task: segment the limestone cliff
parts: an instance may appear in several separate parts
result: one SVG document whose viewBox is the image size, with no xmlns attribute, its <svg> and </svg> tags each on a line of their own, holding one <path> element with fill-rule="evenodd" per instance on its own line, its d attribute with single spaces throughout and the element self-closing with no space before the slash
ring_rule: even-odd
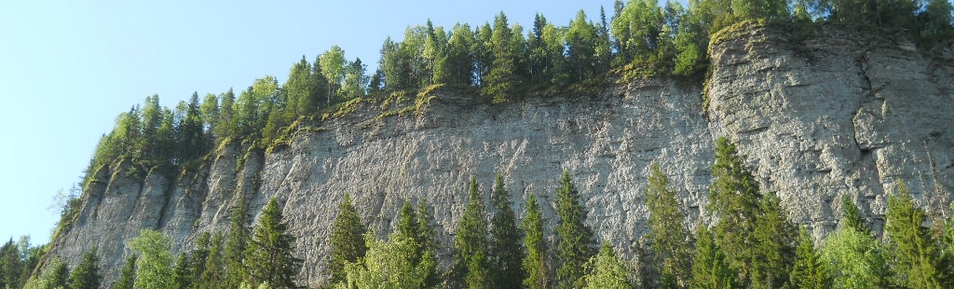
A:
<svg viewBox="0 0 954 289">
<path fill-rule="evenodd" d="M 917 202 L 936 215 L 946 214 L 954 182 L 954 66 L 949 58 L 927 57 L 902 40 L 823 29 L 806 38 L 781 29 L 749 26 L 711 45 L 712 69 L 707 88 L 663 78 L 613 84 L 593 94 L 581 95 L 569 92 L 554 98 L 532 98 L 495 105 L 474 105 L 468 95 L 446 89 L 429 92 L 433 99 L 415 104 L 403 114 L 393 115 L 401 107 L 354 104 L 354 112 L 322 122 L 306 123 L 291 138 L 287 145 L 265 152 L 234 143 L 220 147 L 201 167 L 172 180 L 158 173 L 148 173 L 146 178 L 127 176 L 127 165 L 120 161 L 96 173 L 97 180 L 84 194 L 79 218 L 53 241 L 52 253 L 75 265 L 85 249 L 98 245 L 108 283 L 115 279 L 122 261 L 130 253 L 125 244 L 143 228 L 156 228 L 172 237 L 175 251 L 189 250 L 199 233 L 227 229 L 230 206 L 241 196 L 249 200 L 250 211 L 258 212 L 270 196 L 281 200 L 300 255 L 305 261 L 301 282 L 316 285 L 324 281 L 328 231 L 343 193 L 351 193 L 364 219 L 379 232 L 387 232 L 397 210 L 403 201 L 424 199 L 433 205 L 442 245 L 448 248 L 457 222 L 465 207 L 468 178 L 475 175 L 487 192 L 496 173 L 504 174 L 519 214 L 528 195 L 539 195 L 547 222 L 555 224 L 553 212 L 554 188 L 563 170 L 571 172 L 589 210 L 589 222 L 601 240 L 609 240 L 632 257 L 646 231 L 647 210 L 643 193 L 649 164 L 657 161 L 681 196 L 691 225 L 711 220 L 705 213 L 714 138 L 726 136 L 736 143 L 765 191 L 778 194 L 793 221 L 809 226 L 816 237 L 822 237 L 836 225 L 839 196 L 849 196 L 860 204 L 863 214 L 880 227 L 887 195 L 901 179 L 913 190 Z"/>
</svg>

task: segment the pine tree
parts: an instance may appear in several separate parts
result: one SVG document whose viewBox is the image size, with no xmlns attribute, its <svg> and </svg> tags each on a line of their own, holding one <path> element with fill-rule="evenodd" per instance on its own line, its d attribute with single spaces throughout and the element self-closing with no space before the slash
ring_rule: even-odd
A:
<svg viewBox="0 0 954 289">
<path fill-rule="evenodd" d="M 454 242 L 454 272 L 458 283 L 469 288 L 488 288 L 492 287 L 490 276 L 487 250 L 488 246 L 486 214 L 476 179 L 472 177 L 470 184 L 469 203 L 462 216 Z"/>
<path fill-rule="evenodd" d="M 233 210 L 230 217 L 230 227 L 225 239 L 225 244 L 223 254 L 224 274 L 220 284 L 210 284 L 213 286 L 222 286 L 222 288 L 236 288 L 246 281 L 248 274 L 244 264 L 245 253 L 251 233 L 246 226 L 249 218 L 247 211 L 246 201 L 244 197 L 238 197 L 238 201 Z"/>
<path fill-rule="evenodd" d="M 168 237 L 157 231 L 149 229 L 145 229 L 140 232 L 140 236 L 130 242 L 130 246 L 139 256 L 137 263 L 136 275 L 134 285 L 138 289 L 164 289 L 173 288 L 172 279 L 169 277 L 173 275 L 172 267 L 173 263 L 173 258 L 170 252 L 171 243 Z"/>
<path fill-rule="evenodd" d="M 73 271 L 69 279 L 69 289 L 98 289 L 100 286 L 102 276 L 100 275 L 99 268 L 99 259 L 97 255 L 97 249 L 93 248 L 84 253 L 82 260 Z"/>
<path fill-rule="evenodd" d="M 889 196 L 888 201 L 888 210 L 886 214 L 885 234 L 888 240 L 889 247 L 893 253 L 892 270 L 897 273 L 895 282 L 899 285 L 910 288 L 942 288 L 943 268 L 939 258 L 940 252 L 930 230 L 922 225 L 925 220 L 925 214 L 923 210 L 915 206 L 908 191 L 902 182 L 898 182 L 898 194 Z"/>
<path fill-rule="evenodd" d="M 137 257 L 135 256 L 129 256 L 126 260 L 122 268 L 121 269 L 119 279 L 113 283 L 110 287 L 110 289 L 133 289 L 134 287 Z"/>
<path fill-rule="evenodd" d="M 598 254 L 592 258 L 587 264 L 588 273 L 585 277 L 585 289 L 634 289 L 635 287 L 630 281 L 630 275 L 629 270 L 617 256 L 610 244 L 604 242 Z"/>
<path fill-rule="evenodd" d="M 353 205 L 350 195 L 346 194 L 340 205 L 338 215 L 332 225 L 329 241 L 331 247 L 331 251 L 329 263 L 329 270 L 331 274 L 330 283 L 336 283 L 343 280 L 346 273 L 344 269 L 346 264 L 356 262 L 359 258 L 363 257 L 367 249 L 364 237 L 367 230 L 356 210 Z"/>
<path fill-rule="evenodd" d="M 189 257 L 184 253 L 180 253 L 180 254 L 176 261 L 173 269 L 172 282 L 172 288 L 177 289 L 186 289 L 191 287 L 193 279 L 192 276 L 193 274 L 190 267 L 191 262 Z"/>
<path fill-rule="evenodd" d="M 302 261 L 293 255 L 295 238 L 288 233 L 286 224 L 277 200 L 273 197 L 269 201 L 263 210 L 256 226 L 254 235 L 246 250 L 245 255 L 250 284 L 259 284 L 264 283 L 273 288 L 298 288 L 294 281 L 300 269 Z"/>
<path fill-rule="evenodd" d="M 820 255 L 815 248 L 811 237 L 804 227 L 800 227 L 796 251 L 795 262 L 789 277 L 790 281 L 788 285 L 792 288 L 799 289 L 821 289 L 832 288 L 832 281 L 821 259 Z"/>
<path fill-rule="evenodd" d="M 524 288 L 539 289 L 545 289 L 550 288 L 549 283 L 551 275 L 548 259 L 548 249 L 543 230 L 543 223 L 542 214 L 536 200 L 535 195 L 531 194 L 526 205 L 527 214 L 523 222 L 523 227 L 526 234 L 524 241 L 524 245 L 527 253 L 523 260 L 523 268 L 526 274 L 523 284 Z"/>
<path fill-rule="evenodd" d="M 735 283 L 736 274 L 729 265 L 725 254 L 713 238 L 712 234 L 704 225 L 700 224 L 696 236 L 696 249 L 693 255 L 692 276 L 689 287 L 696 289 L 719 289 L 742 288 Z"/>
<path fill-rule="evenodd" d="M 493 204 L 495 212 L 491 220 L 490 231 L 491 235 L 490 246 L 491 259 L 495 288 L 519 288 L 522 281 L 525 277 L 521 263 L 524 257 L 524 252 L 521 246 L 521 233 L 517 226 L 515 214 L 511 206 L 510 194 L 504 186 L 502 175 L 497 174 L 492 193 Z"/>
<path fill-rule="evenodd" d="M 569 172 L 564 171 L 560 183 L 560 187 L 556 190 L 557 200 L 557 214 L 560 218 L 556 231 L 558 236 L 557 255 L 559 266 L 557 270 L 557 288 L 575 288 L 580 286 L 585 273 L 584 268 L 585 263 L 595 254 L 593 246 L 594 242 L 592 230 L 585 225 L 587 214 L 586 208 L 580 204 L 579 194 L 570 177 Z"/>
<path fill-rule="evenodd" d="M 688 286 L 688 282 L 691 275 L 691 254 L 689 253 L 688 230 L 683 224 L 684 216 L 681 210 L 682 206 L 676 198 L 676 192 L 669 188 L 669 180 L 660 170 L 658 165 L 653 162 L 648 180 L 648 186 L 645 192 L 650 213 L 649 217 L 651 246 L 657 259 L 655 264 L 661 264 L 662 280 L 662 286 L 669 288 L 684 288 Z"/>
</svg>

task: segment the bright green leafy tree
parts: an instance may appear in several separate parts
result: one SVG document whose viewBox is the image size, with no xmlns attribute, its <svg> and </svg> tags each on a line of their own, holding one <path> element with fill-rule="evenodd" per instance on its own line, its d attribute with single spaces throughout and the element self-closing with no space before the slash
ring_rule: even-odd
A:
<svg viewBox="0 0 954 289">
<path fill-rule="evenodd" d="M 585 289 L 634 289 L 635 287 L 630 280 L 631 275 L 630 271 L 620 259 L 616 255 L 612 246 L 604 242 L 598 254 L 591 259 L 587 264 L 587 269 L 588 273 L 585 277 Z"/>
<path fill-rule="evenodd" d="M 131 249 L 137 253 L 139 258 L 136 265 L 136 270 L 134 286 L 138 289 L 164 289 L 173 288 L 172 280 L 173 272 L 172 266 L 174 261 L 170 251 L 171 243 L 168 237 L 157 231 L 149 229 L 145 229 L 140 232 L 140 236 L 132 240 L 129 245 Z"/>
</svg>

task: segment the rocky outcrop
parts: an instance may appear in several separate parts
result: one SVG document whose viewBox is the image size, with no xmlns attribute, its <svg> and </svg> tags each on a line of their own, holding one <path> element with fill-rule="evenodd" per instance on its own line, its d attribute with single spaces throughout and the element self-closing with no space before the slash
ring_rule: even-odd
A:
<svg viewBox="0 0 954 289">
<path fill-rule="evenodd" d="M 612 242 L 632 259 L 646 231 L 647 210 L 643 194 L 649 165 L 657 161 L 680 196 L 688 216 L 687 227 L 712 221 L 705 213 L 714 138 L 725 136 L 736 142 L 765 192 L 778 194 L 791 219 L 812 229 L 820 239 L 836 225 L 841 195 L 855 199 L 877 230 L 882 221 L 887 195 L 895 190 L 896 181 L 904 181 L 915 194 L 916 201 L 935 215 L 946 214 L 954 179 L 954 64 L 922 55 L 903 41 L 825 29 L 810 37 L 799 37 L 783 29 L 748 26 L 737 32 L 739 36 L 712 44 L 712 72 L 705 95 L 701 86 L 665 79 L 652 79 L 611 85 L 593 95 L 568 92 L 559 97 L 533 98 L 496 105 L 475 105 L 469 96 L 452 90 L 436 90 L 407 113 L 395 115 L 378 106 L 360 105 L 348 115 L 305 126 L 293 134 L 287 145 L 265 152 L 234 143 L 220 147 L 201 167 L 171 179 L 154 172 L 129 176 L 122 161 L 100 171 L 84 196 L 78 220 L 54 240 L 52 253 L 75 265 L 85 249 L 98 246 L 108 283 L 115 279 L 124 256 L 130 254 L 125 244 L 143 228 L 157 228 L 173 238 L 175 251 L 189 250 L 200 233 L 227 229 L 230 210 L 240 197 L 247 199 L 252 212 L 258 212 L 270 196 L 281 200 L 291 232 L 298 237 L 297 251 L 305 261 L 301 282 L 315 285 L 324 282 L 328 231 L 342 196 L 350 192 L 364 219 L 381 235 L 389 231 L 398 207 L 405 201 L 425 200 L 433 205 L 440 243 L 448 248 L 465 205 L 468 179 L 475 175 L 486 193 L 496 173 L 503 174 L 520 217 L 525 199 L 531 194 L 539 195 L 550 230 L 554 227 L 553 200 L 557 181 L 564 169 L 573 175 L 598 238 Z M 445 261 L 449 252 L 440 252 Z"/>
</svg>

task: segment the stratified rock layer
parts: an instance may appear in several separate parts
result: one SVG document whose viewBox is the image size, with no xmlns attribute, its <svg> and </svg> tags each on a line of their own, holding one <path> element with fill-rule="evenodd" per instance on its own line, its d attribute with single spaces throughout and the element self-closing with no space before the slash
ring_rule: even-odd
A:
<svg viewBox="0 0 954 289">
<path fill-rule="evenodd" d="M 657 161 L 681 197 L 689 226 L 713 221 L 705 212 L 714 139 L 723 135 L 735 142 L 765 192 L 778 194 L 791 219 L 810 228 L 819 239 L 836 226 L 841 196 L 848 196 L 860 204 L 863 213 L 879 232 L 886 206 L 886 195 L 895 191 L 897 181 L 905 181 L 917 201 L 933 215 L 944 215 L 954 183 L 954 64 L 924 56 L 905 42 L 826 29 L 811 37 L 799 38 L 783 30 L 747 27 L 735 32 L 737 36 L 712 44 L 712 71 L 704 98 L 701 87 L 660 78 L 612 85 L 593 95 L 566 93 L 562 97 L 528 99 L 495 105 L 474 105 L 469 96 L 446 90 L 429 92 L 434 98 L 412 112 L 394 116 L 375 106 L 361 105 L 351 114 L 301 128 L 287 145 L 264 153 L 236 143 L 221 147 L 197 170 L 184 173 L 174 180 L 151 171 L 144 177 L 127 176 L 129 166 L 121 161 L 99 171 L 84 197 L 79 218 L 53 241 L 53 254 L 75 265 L 86 248 L 99 247 L 107 284 L 116 278 L 122 261 L 131 253 L 125 245 L 144 228 L 156 228 L 173 238 L 175 252 L 191 249 L 199 233 L 227 230 L 232 205 L 244 197 L 256 214 L 271 196 L 281 200 L 291 233 L 297 236 L 297 253 L 305 260 L 301 283 L 320 284 L 326 279 L 327 235 L 342 195 L 350 192 L 363 218 L 381 235 L 387 233 L 402 202 L 424 200 L 433 206 L 441 247 L 449 247 L 459 218 L 466 204 L 468 179 L 477 176 L 487 199 L 494 175 L 503 174 L 520 217 L 529 194 L 538 194 L 550 231 L 557 221 L 553 211 L 557 181 L 564 170 L 571 173 L 589 211 L 588 223 L 600 239 L 612 242 L 632 259 L 648 228 L 644 192 L 649 164 Z M 443 251 L 439 257 L 447 263 L 451 252 Z"/>
</svg>

